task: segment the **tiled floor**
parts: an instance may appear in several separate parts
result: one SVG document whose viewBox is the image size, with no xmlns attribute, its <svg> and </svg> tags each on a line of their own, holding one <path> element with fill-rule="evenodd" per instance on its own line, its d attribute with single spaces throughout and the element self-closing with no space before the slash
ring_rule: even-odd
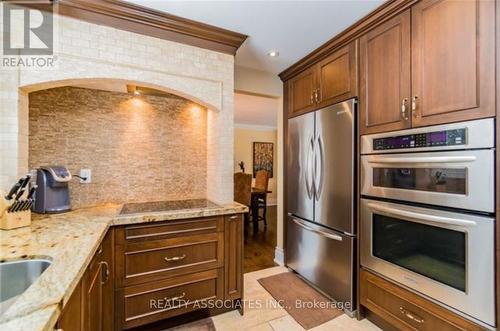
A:
<svg viewBox="0 0 500 331">
<path fill-rule="evenodd" d="M 245 290 L 244 297 L 247 304 L 243 317 L 236 311 L 232 311 L 212 318 L 214 324 L 217 331 L 232 331 L 237 330 L 260 331 L 293 331 L 304 330 L 284 309 L 277 307 L 270 307 L 275 301 L 269 293 L 258 283 L 257 279 L 288 271 L 283 267 L 274 267 L 244 274 Z M 374 331 L 381 330 L 367 320 L 358 321 L 345 315 L 339 317 L 310 330 L 319 331 L 333 330 L 352 331 Z M 259 302 L 263 307 L 258 307 Z M 264 306 L 268 303 L 268 307 Z"/>
</svg>

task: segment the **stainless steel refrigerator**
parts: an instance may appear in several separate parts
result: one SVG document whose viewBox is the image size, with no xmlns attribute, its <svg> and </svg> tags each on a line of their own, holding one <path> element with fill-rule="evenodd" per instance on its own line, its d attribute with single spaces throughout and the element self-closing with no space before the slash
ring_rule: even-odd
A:
<svg viewBox="0 0 500 331">
<path fill-rule="evenodd" d="M 355 176 L 355 132 L 356 100 L 352 99 L 317 111 L 292 118 L 288 122 L 287 177 L 288 210 L 287 229 L 287 265 L 334 300 L 345 304 L 345 309 L 354 311 L 354 259 L 356 235 L 354 206 Z"/>
</svg>

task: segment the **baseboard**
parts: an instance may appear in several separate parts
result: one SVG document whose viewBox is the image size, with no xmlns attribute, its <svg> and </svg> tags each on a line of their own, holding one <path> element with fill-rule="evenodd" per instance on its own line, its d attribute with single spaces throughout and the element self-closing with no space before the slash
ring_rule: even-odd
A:
<svg viewBox="0 0 500 331">
<path fill-rule="evenodd" d="M 279 265 L 282 266 L 284 266 L 284 252 L 283 248 L 277 247 L 275 249 L 275 255 L 274 262 Z"/>
</svg>

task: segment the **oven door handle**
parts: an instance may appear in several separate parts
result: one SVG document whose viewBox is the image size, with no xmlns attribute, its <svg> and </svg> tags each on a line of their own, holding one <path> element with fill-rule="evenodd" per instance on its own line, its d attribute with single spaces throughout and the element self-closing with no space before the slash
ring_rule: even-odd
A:
<svg viewBox="0 0 500 331">
<path fill-rule="evenodd" d="M 393 164 L 423 163 L 465 163 L 472 162 L 476 161 L 477 157 L 475 156 L 439 156 L 435 157 L 431 156 L 432 157 L 373 157 L 368 160 L 369 163 Z"/>
<path fill-rule="evenodd" d="M 426 221 L 437 224 L 453 225 L 467 227 L 472 227 L 477 225 L 476 221 L 465 220 L 456 218 L 452 218 L 440 216 L 426 214 L 402 210 L 395 208 L 377 205 L 376 203 L 368 203 L 368 207 L 379 212 L 389 215 L 410 218 Z"/>
</svg>

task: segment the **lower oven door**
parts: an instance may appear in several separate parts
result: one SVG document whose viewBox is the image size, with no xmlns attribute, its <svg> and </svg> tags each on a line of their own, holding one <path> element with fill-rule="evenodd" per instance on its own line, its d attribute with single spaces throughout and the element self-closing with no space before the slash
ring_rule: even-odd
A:
<svg viewBox="0 0 500 331">
<path fill-rule="evenodd" d="M 494 301 L 494 218 L 450 212 L 365 199 L 361 199 L 360 210 L 360 223 L 361 265 L 459 311 L 491 326 L 495 326 Z"/>
<path fill-rule="evenodd" d="M 433 153 L 415 153 L 372 155 L 362 155 L 361 160 L 361 195 L 378 197 L 465 209 L 486 212 L 494 212 L 494 150 L 474 150 Z"/>
</svg>

